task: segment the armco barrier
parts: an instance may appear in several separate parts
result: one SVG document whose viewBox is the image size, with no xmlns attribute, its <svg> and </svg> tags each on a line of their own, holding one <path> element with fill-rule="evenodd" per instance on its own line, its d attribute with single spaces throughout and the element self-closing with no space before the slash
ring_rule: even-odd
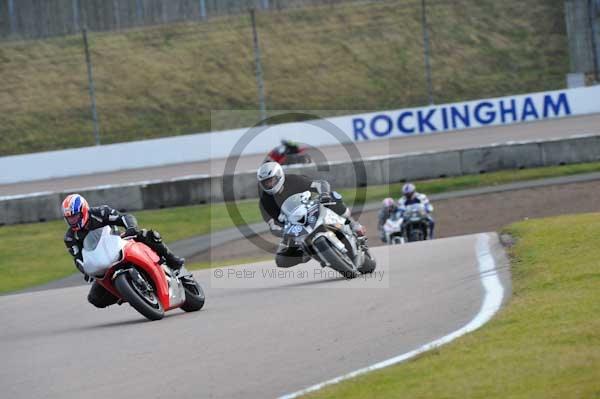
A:
<svg viewBox="0 0 600 399">
<path fill-rule="evenodd" d="M 346 187 L 387 184 L 403 181 L 488 172 L 500 170 L 600 161 L 600 134 L 574 138 L 534 142 L 514 143 L 466 149 L 364 159 L 365 180 L 357 180 L 354 164 L 339 162 L 321 165 L 295 166 L 288 168 L 288 173 L 304 174 L 315 179 L 320 178 L 328 180 L 334 187 Z M 108 187 L 79 191 L 93 204 L 107 203 L 122 211 L 132 211 L 224 201 L 224 185 L 232 181 L 221 176 L 212 176 L 146 184 Z M 60 219 L 60 201 L 68 193 L 48 193 L 50 194 L 0 199 L 0 224 L 12 224 Z M 258 197 L 255 171 L 233 175 L 233 196 L 239 200 Z"/>
</svg>

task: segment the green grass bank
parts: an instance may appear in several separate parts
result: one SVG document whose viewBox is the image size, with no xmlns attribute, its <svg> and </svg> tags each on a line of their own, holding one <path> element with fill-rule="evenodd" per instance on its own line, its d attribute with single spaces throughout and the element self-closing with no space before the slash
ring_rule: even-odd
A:
<svg viewBox="0 0 600 399">
<path fill-rule="evenodd" d="M 249 15 L 214 18 L 202 23 L 184 23 L 112 33 L 90 33 L 89 38 L 93 65 L 102 144 L 111 143 L 254 125 L 257 121 L 258 99 Z M 424 105 L 428 103 L 425 80 L 420 1 L 386 0 L 258 13 L 257 22 L 261 49 L 267 108 L 273 110 L 316 110 L 323 116 Z M 433 94 L 436 103 L 450 102 L 563 88 L 569 67 L 563 0 L 457 0 L 428 2 L 428 24 L 430 29 Z M 0 156 L 94 145 L 85 61 L 81 36 L 69 36 L 39 41 L 0 41 L 0 135 L 3 139 Z M 245 110 L 249 112 L 219 114 L 211 120 L 211 110 Z"/>
</svg>

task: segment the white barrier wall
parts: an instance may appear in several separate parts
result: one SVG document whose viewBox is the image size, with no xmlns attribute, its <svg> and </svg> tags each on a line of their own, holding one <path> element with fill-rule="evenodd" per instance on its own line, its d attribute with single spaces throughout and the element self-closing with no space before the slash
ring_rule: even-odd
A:
<svg viewBox="0 0 600 399">
<path fill-rule="evenodd" d="M 276 145 L 283 138 L 303 142 L 315 146 L 332 145 L 344 141 L 362 142 L 437 132 L 446 132 L 488 126 L 503 125 L 600 112 L 600 86 L 488 99 L 466 102 L 344 116 L 324 120 L 276 125 L 267 128 L 250 140 L 249 129 L 241 129 L 83 148 L 4 157 L 0 158 L 0 184 L 138 168 L 207 160 L 228 157 L 243 138 L 249 141 L 243 150 L 234 151 L 238 154 L 254 154 L 265 153 Z"/>
</svg>

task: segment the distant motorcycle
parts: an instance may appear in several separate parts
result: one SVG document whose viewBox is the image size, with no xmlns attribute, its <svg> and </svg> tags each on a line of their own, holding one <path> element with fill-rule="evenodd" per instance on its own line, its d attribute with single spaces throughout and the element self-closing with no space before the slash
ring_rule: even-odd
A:
<svg viewBox="0 0 600 399">
<path fill-rule="evenodd" d="M 299 164 L 305 164 L 313 162 L 307 151 L 308 147 L 299 145 L 285 140 L 282 140 L 281 144 L 269 152 L 263 162 L 269 162 L 271 161 L 276 162 L 282 165 Z"/>
<path fill-rule="evenodd" d="M 361 273 L 372 273 L 376 267 L 376 261 L 369 252 L 364 238 L 357 237 L 344 218 L 328 208 L 320 200 L 319 196 L 308 191 L 291 196 L 282 203 L 280 221 L 284 223 L 283 232 L 283 242 L 303 248 L 305 252 L 321 263 L 322 267 L 330 267 L 349 279 L 355 278 Z"/>
<path fill-rule="evenodd" d="M 403 224 L 404 220 L 400 212 L 395 212 L 387 219 L 383 226 L 384 235 L 385 237 L 385 242 L 390 245 L 399 244 L 404 244 L 405 240 L 403 232 Z"/>
<path fill-rule="evenodd" d="M 411 204 L 413 205 L 408 205 L 402 215 L 402 229 L 405 242 L 410 242 L 421 241 L 429 239 L 429 222 L 428 215 L 423 204 Z"/>
<path fill-rule="evenodd" d="M 97 282 L 121 300 L 119 303 L 127 302 L 140 313 L 150 320 L 158 320 L 163 318 L 165 311 L 180 308 L 187 312 L 199 311 L 203 306 L 205 301 L 204 293 L 201 287 L 194 279 L 191 273 L 183 267 L 177 272 L 164 265 L 159 263 L 160 259 L 158 255 L 144 244 L 133 240 L 122 238 L 115 229 L 107 226 L 89 232 L 84 240 L 82 253 L 83 257 L 83 268 L 85 273 L 95 278 Z"/>
</svg>

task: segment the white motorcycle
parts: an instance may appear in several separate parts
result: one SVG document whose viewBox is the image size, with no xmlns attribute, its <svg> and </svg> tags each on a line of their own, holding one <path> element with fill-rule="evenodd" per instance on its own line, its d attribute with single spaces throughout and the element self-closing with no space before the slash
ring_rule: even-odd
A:
<svg viewBox="0 0 600 399">
<path fill-rule="evenodd" d="M 283 232 L 283 242 L 302 248 L 304 252 L 320 262 L 323 267 L 330 267 L 349 279 L 356 278 L 359 274 L 372 273 L 376 267 L 376 262 L 369 252 L 364 238 L 358 238 L 351 228 L 346 219 L 325 206 L 330 204 L 322 204 L 318 196 L 308 191 L 290 196 L 282 205 L 279 220 L 284 223 Z"/>
<path fill-rule="evenodd" d="M 385 238 L 385 242 L 390 245 L 399 244 L 404 244 L 405 240 L 403 232 L 403 220 L 401 212 L 394 212 L 386 221 L 383 227 L 384 234 Z"/>
</svg>

